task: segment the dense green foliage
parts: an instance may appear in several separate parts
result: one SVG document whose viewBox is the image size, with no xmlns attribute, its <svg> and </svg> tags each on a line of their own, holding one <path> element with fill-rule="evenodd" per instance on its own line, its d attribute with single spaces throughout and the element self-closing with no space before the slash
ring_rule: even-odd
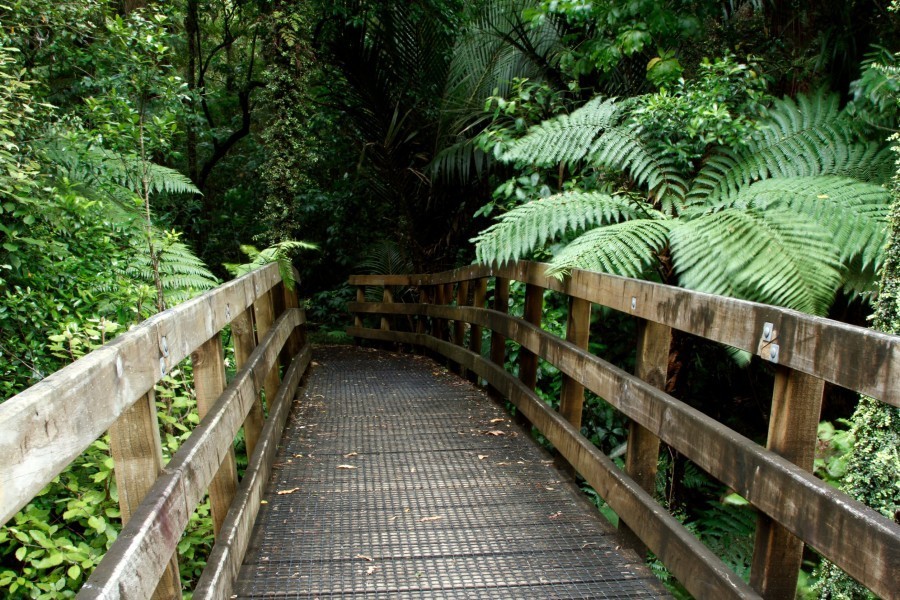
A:
<svg viewBox="0 0 900 600">
<path fill-rule="evenodd" d="M 0 5 L 0 390 L 6 399 L 143 319 L 216 284 L 219 278 L 272 260 L 298 268 L 311 322 L 323 339 L 340 342 L 352 291 L 344 283 L 349 272 L 431 271 L 469 263 L 527 257 L 550 261 L 558 275 L 578 266 L 774 303 L 860 322 L 878 297 L 876 327 L 895 332 L 895 244 L 886 248 L 892 162 L 885 139 L 898 128 L 896 52 L 900 37 L 897 15 L 878 2 L 747 1 L 417 0 L 269 1 L 13 0 Z M 112 461 L 102 438 L 0 532 L 0 594 L 14 598 L 71 598 L 119 531 Z M 762 365 L 739 369 L 727 350 L 676 335 L 667 389 L 753 438 L 765 435 L 765 391 L 772 374 Z M 896 511 L 896 449 L 897 414 L 862 401 L 849 431 L 822 425 L 818 472 L 886 512 Z M 748 566 L 753 512 L 684 459 L 663 455 L 658 497 L 742 575 Z M 168 457 L 196 422 L 187 366 L 168 376 L 156 390 Z M 625 369 L 633 367 L 634 323 L 605 311 L 593 317 L 591 350 Z M 589 396 L 583 432 L 606 453 L 620 454 L 627 423 L 601 399 Z M 208 506 L 203 505 L 180 548 L 186 588 L 199 572 L 209 540 Z M 560 373 L 542 363 L 538 390 L 551 405 L 559 397 Z M 565 330 L 565 306 L 548 293 L 543 326 L 558 333 Z M 824 567 L 818 588 L 839 598 L 848 584 Z M 522 289 L 513 288 L 511 311 L 522 310 Z M 827 418 L 850 417 L 826 401 Z"/>
</svg>

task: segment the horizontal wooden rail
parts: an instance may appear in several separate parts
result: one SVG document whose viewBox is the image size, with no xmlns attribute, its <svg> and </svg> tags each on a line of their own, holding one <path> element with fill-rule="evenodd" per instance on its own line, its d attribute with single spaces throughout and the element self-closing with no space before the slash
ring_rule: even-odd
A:
<svg viewBox="0 0 900 600">
<path fill-rule="evenodd" d="M 520 262 L 502 267 L 472 266 L 433 275 L 355 275 L 350 277 L 350 285 L 367 286 L 400 285 L 421 287 L 491 277 L 510 279 L 543 287 L 721 343 L 749 352 L 771 362 L 810 374 L 848 389 L 857 391 L 895 406 L 900 406 L 900 346 L 892 336 L 782 308 L 606 274 L 577 270 L 564 280 L 546 276 L 548 266 L 540 263 Z"/>
<path fill-rule="evenodd" d="M 143 598 L 152 595 L 168 558 L 175 550 L 192 513 L 203 498 L 226 453 L 232 446 L 234 438 L 256 399 L 257 392 L 262 386 L 267 374 L 276 363 L 279 353 L 293 330 L 304 322 L 300 309 L 290 309 L 280 317 L 210 411 L 172 458 L 138 509 L 86 583 L 77 597 L 82 599 Z M 294 390 L 283 385 L 271 404 L 289 403 Z M 127 585 L 127 594 L 122 593 L 122 583 Z"/>
<path fill-rule="evenodd" d="M 570 343 L 542 330 L 539 323 L 510 317 L 503 312 L 480 307 L 358 302 L 349 304 L 361 324 L 361 315 L 412 315 L 438 322 L 452 320 L 490 329 L 493 335 L 519 343 L 523 349 L 556 366 L 565 376 L 604 398 L 650 435 L 656 436 L 746 498 L 776 525 L 756 542 L 770 545 L 754 561 L 756 591 L 735 584 L 722 563 L 709 557 L 683 536 L 693 537 L 677 523 L 654 517 L 639 486 L 616 468 L 593 455 L 599 453 L 578 431 L 534 396 L 531 386 L 504 374 L 496 356 L 491 362 L 432 336 L 355 327 L 347 330 L 354 337 L 417 344 L 443 355 L 477 373 L 508 398 L 588 480 L 631 529 L 692 593 L 702 598 L 743 597 L 760 591 L 767 598 L 792 597 L 802 546 L 792 541 L 799 537 L 879 595 L 890 597 L 895 591 L 895 574 L 900 571 L 900 526 L 815 478 L 800 466 L 764 448 L 644 381 L 615 367 L 584 350 L 584 343 Z M 576 272 L 570 280 L 541 279 L 546 266 L 520 262 L 504 269 L 469 268 L 430 276 L 353 276 L 350 282 L 359 285 L 441 285 L 496 275 L 505 288 L 507 278 L 570 294 L 572 298 L 598 303 L 759 354 L 780 365 L 784 373 L 812 373 L 859 391 L 881 390 L 881 399 L 896 404 L 898 383 L 892 375 L 899 345 L 896 338 L 786 310 L 593 273 Z M 783 403 L 773 417 L 773 429 L 780 437 L 776 445 L 811 445 L 816 442 L 787 431 L 774 419 L 789 418 L 799 409 Z M 770 348 L 802 334 L 845 342 L 853 349 L 847 354 L 837 342 L 829 348 L 808 340 L 787 354 L 777 347 L 773 360 Z M 812 403 L 804 418 L 816 422 L 821 389 L 813 384 L 806 396 L 784 397 L 784 402 L 807 401 Z M 877 357 L 863 369 L 848 369 L 857 349 L 860 356 Z M 819 362 L 841 360 L 845 367 L 829 368 Z M 788 574 L 778 573 L 776 561 L 783 560 Z M 663 306 L 671 300 L 679 309 L 673 312 Z M 699 569 L 697 561 L 713 565 Z"/>
<path fill-rule="evenodd" d="M 122 515 L 123 530 L 76 597 L 80 598 L 149 598 L 171 600 L 181 597 L 176 550 L 190 517 L 204 496 L 209 492 L 217 531 L 224 544 L 215 551 L 234 562 L 233 552 L 243 552 L 238 531 L 250 529 L 255 512 L 246 510 L 247 498 L 271 464 L 272 448 L 277 442 L 298 383 L 311 358 L 303 332 L 306 320 L 293 291 L 285 287 L 276 264 L 268 265 L 154 317 L 0 405 L 0 453 L 9 460 L 0 461 L 0 508 L 6 521 L 108 428 Z M 154 385 L 189 355 L 192 361 L 197 408 L 201 422 L 164 467 L 154 396 Z M 237 373 L 227 387 L 221 329 L 232 324 Z M 243 426 L 250 462 L 245 480 L 238 485 L 234 454 L 234 439 Z M 259 392 L 266 389 L 271 418 L 263 419 Z M 284 382 L 279 380 L 279 363 L 286 367 Z"/>
<path fill-rule="evenodd" d="M 159 314 L 24 391 L 0 404 L 0 457 L 0 524 L 5 523 L 102 434 L 138 399 L 151 390 L 155 383 L 195 349 L 215 335 L 263 293 L 281 281 L 277 266 L 273 264 L 225 284 L 201 296 Z"/>
</svg>

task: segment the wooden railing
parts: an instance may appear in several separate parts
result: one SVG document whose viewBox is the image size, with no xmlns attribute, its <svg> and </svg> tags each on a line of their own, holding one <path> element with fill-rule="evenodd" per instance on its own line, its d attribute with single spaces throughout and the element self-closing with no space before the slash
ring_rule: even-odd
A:
<svg viewBox="0 0 900 600">
<path fill-rule="evenodd" d="M 618 514 L 626 535 L 638 549 L 649 548 L 696 598 L 794 598 L 803 547 L 806 543 L 878 595 L 896 599 L 900 593 L 900 526 L 811 475 L 824 381 L 863 393 L 900 407 L 900 338 L 779 308 L 603 274 L 577 271 L 563 281 L 546 276 L 546 265 L 522 262 L 500 268 L 474 266 L 434 275 L 352 275 L 359 301 L 349 305 L 357 320 L 347 333 L 359 338 L 416 345 L 438 353 L 479 376 L 516 406 Z M 672 328 L 753 353 L 776 366 L 767 449 L 660 390 L 665 382 Z M 653 499 L 660 440 L 751 502 L 759 512 L 750 584 L 745 583 Z M 598 303 L 639 319 L 639 336 L 635 376 L 587 352 L 591 306 Z M 579 433 L 584 387 L 597 394 L 631 419 L 624 472 Z M 545 289 L 567 295 L 569 308 L 566 340 L 540 328 Z M 539 357 L 557 367 L 564 375 L 559 414 L 534 394 Z M 511 280 L 526 283 L 523 319 L 506 315 Z M 504 370 L 506 339 L 520 343 L 517 379 Z M 393 286 L 409 286 L 418 291 L 418 303 L 393 303 L 389 291 Z M 384 302 L 364 302 L 366 286 L 385 287 Z M 399 314 L 413 317 L 416 324 L 403 330 L 391 326 Z M 490 352 L 482 351 L 482 327 L 491 330 Z M 488 278 L 494 278 L 492 308 L 485 307 Z M 364 327 L 365 315 L 378 315 L 379 327 Z M 468 347 L 463 347 L 466 327 L 471 328 Z"/>
<path fill-rule="evenodd" d="M 305 318 L 296 296 L 281 280 L 277 266 L 272 264 L 225 284 L 197 298 L 159 314 L 0 405 L 0 523 L 6 522 L 108 429 L 124 529 L 76 598 L 182 598 L 176 549 L 190 517 L 208 490 L 217 540 L 193 598 L 227 598 L 241 562 L 258 509 L 262 485 L 266 481 L 294 393 L 311 357 L 305 338 Z M 163 464 L 153 386 L 187 356 L 192 362 L 200 423 L 167 464 Z M 230 324 L 237 372 L 227 386 L 221 331 Z M 235 468 L 234 439 L 243 426 L 249 464 L 240 482 Z M 264 418 L 259 390 L 265 390 L 269 418 Z"/>
</svg>

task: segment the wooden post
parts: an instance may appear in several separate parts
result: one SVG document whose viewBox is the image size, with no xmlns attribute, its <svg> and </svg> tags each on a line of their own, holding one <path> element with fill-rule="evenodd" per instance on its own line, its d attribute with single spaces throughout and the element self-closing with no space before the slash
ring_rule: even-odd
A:
<svg viewBox="0 0 900 600">
<path fill-rule="evenodd" d="M 388 286 L 384 286 L 383 295 L 383 303 L 393 303 L 393 294 Z M 381 330 L 386 331 L 391 330 L 389 318 L 386 316 L 382 316 L 380 326 Z"/>
<path fill-rule="evenodd" d="M 509 279 L 496 277 L 493 302 L 493 310 L 504 313 L 508 313 L 509 304 L 510 283 Z M 492 330 L 491 334 L 490 349 L 490 357 L 492 362 L 504 369 L 506 358 L 506 339 L 502 334 Z M 489 386 L 489 392 L 495 397 L 500 396 L 495 388 Z"/>
<path fill-rule="evenodd" d="M 454 322 L 454 343 L 461 347 L 465 347 L 465 338 L 466 322 L 461 318 L 457 318 Z M 469 281 L 459 281 L 457 289 L 457 296 L 456 301 L 457 307 L 463 307 L 468 305 Z M 457 365 L 459 375 L 464 378 L 467 377 L 466 369 L 460 365 Z"/>
<path fill-rule="evenodd" d="M 259 344 L 271 328 L 274 321 L 274 313 L 271 292 L 267 292 L 256 300 L 253 305 L 254 315 L 256 326 L 257 344 Z M 278 388 L 280 384 L 280 379 L 277 365 L 273 365 L 272 369 L 266 376 L 264 383 L 264 388 L 266 395 L 266 401 L 270 413 L 275 408 L 272 404 L 276 396 Z"/>
<path fill-rule="evenodd" d="M 526 284 L 524 310 L 523 319 L 536 326 L 541 327 L 543 304 L 543 298 L 544 288 L 531 284 Z M 519 378 L 526 386 L 532 390 L 536 387 L 538 368 L 538 356 L 521 346 L 518 357 Z M 526 416 L 517 410 L 515 420 L 529 432 L 531 425 Z"/>
<path fill-rule="evenodd" d="M 236 369 L 240 370 L 242 366 L 246 364 L 249 357 L 256 346 L 256 340 L 254 335 L 251 310 L 245 310 L 232 321 L 231 327 L 235 358 Z M 257 393 L 256 400 L 246 418 L 243 425 L 247 456 L 249 460 L 255 448 L 265 420 L 261 401 Z"/>
<path fill-rule="evenodd" d="M 356 301 L 359 303 L 363 303 L 366 301 L 365 294 L 365 286 L 357 286 L 356 293 Z M 354 313 L 354 326 L 358 328 L 362 328 L 363 326 L 362 316 L 361 313 Z M 355 338 L 355 344 L 358 345 L 360 344 L 361 338 Z"/>
<path fill-rule="evenodd" d="M 198 413 L 201 419 L 208 413 L 225 389 L 226 382 L 221 337 L 218 333 L 209 340 L 196 349 L 191 355 L 194 372 L 194 384 L 197 400 Z M 237 489 L 237 473 L 233 445 L 226 454 L 209 487 L 209 494 L 212 511 L 214 532 L 218 534 Z"/>
<path fill-rule="evenodd" d="M 482 334 L 483 328 L 479 325 L 472 324 L 470 328 L 469 350 L 481 357 L 482 351 Z M 484 308 L 487 288 L 487 280 L 483 278 L 475 282 L 473 298 L 473 306 L 477 308 Z M 470 380 L 477 382 L 477 376 L 470 373 Z"/>
<path fill-rule="evenodd" d="M 152 486 L 163 467 L 161 442 L 158 423 L 154 392 L 151 390 L 140 398 L 116 420 L 110 429 L 110 449 L 113 461 L 123 527 L 127 523 Z M 153 600 L 168 600 L 181 599 L 182 595 L 177 555 L 173 554 L 153 595 Z"/>
<path fill-rule="evenodd" d="M 656 322 L 641 320 L 638 327 L 638 344 L 635 369 L 636 376 L 661 390 L 665 390 L 672 328 Z M 655 490 L 660 444 L 659 438 L 639 424 L 631 421 L 627 443 L 626 460 L 626 471 L 643 489 L 652 494 Z M 630 546 L 644 559 L 648 549 L 624 522 L 620 521 L 619 528 L 626 542 Z"/>
<path fill-rule="evenodd" d="M 569 297 L 566 336 L 566 340 L 583 349 L 588 349 L 590 329 L 591 305 L 589 301 L 578 298 Z M 559 413 L 577 429 L 580 430 L 584 400 L 584 386 L 563 373 Z"/>
<path fill-rule="evenodd" d="M 776 372 L 768 434 L 767 448 L 806 470 L 812 471 L 817 440 L 817 428 L 820 416 L 824 387 L 824 380 L 779 365 Z M 803 542 L 764 514 L 758 516 L 750 583 L 753 588 L 768 600 L 791 600 L 795 597 L 803 550 Z"/>
<path fill-rule="evenodd" d="M 282 368 L 286 370 L 296 354 L 300 352 L 303 347 L 306 343 L 306 325 L 302 324 L 293 331 L 286 345 L 285 359 L 282 363 Z M 283 287 L 284 305 L 285 309 L 299 308 L 299 301 L 296 289 L 297 281 L 295 279 L 295 289 L 291 290 L 285 285 Z"/>
<path fill-rule="evenodd" d="M 431 299 L 430 296 L 431 286 L 425 286 L 418 289 L 418 302 L 421 304 L 429 304 Z M 422 334 L 426 333 L 427 327 L 427 317 L 424 315 L 419 315 L 416 320 L 416 325 L 415 330 L 417 334 Z"/>
</svg>

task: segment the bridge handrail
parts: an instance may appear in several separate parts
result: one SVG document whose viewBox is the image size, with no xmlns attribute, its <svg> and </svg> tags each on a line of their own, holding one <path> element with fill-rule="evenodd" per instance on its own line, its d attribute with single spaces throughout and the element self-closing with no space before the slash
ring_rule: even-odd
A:
<svg viewBox="0 0 900 600">
<path fill-rule="evenodd" d="M 580 270 L 563 280 L 545 277 L 546 265 L 522 262 L 500 268 L 474 266 L 434 275 L 354 275 L 349 282 L 358 286 L 357 301 L 349 306 L 357 321 L 347 332 L 357 337 L 414 344 L 430 349 L 478 374 L 513 402 L 607 501 L 633 535 L 651 549 L 696 597 L 793 597 L 804 541 L 880 595 L 891 598 L 900 560 L 900 526 L 810 475 L 824 379 L 897 405 L 899 338 L 778 308 Z M 743 349 L 777 364 L 768 450 L 663 392 L 668 355 L 669 326 Z M 740 494 L 760 510 L 750 587 L 743 583 L 651 498 L 660 438 Z M 642 318 L 636 378 L 586 352 L 591 302 L 601 304 Z M 632 418 L 626 476 L 579 433 L 584 386 Z M 540 329 L 541 305 L 545 288 L 569 295 L 570 319 L 566 341 Z M 560 414 L 552 410 L 534 394 L 537 356 L 564 372 Z M 365 286 L 411 286 L 419 289 L 421 303 L 392 303 L 388 292 L 383 303 L 365 303 Z M 510 279 L 527 283 L 524 320 L 505 315 Z M 521 344 L 518 381 L 503 371 L 505 338 Z M 392 330 L 392 315 L 418 315 L 415 333 Z M 481 328 L 491 329 L 491 363 L 481 357 Z M 495 276 L 494 310 L 484 308 L 486 279 Z M 362 320 L 367 313 L 381 316 L 380 329 L 365 327 Z M 468 349 L 462 348 L 464 323 L 472 328 Z M 446 306 L 452 302 L 456 283 L 456 306 Z M 822 365 L 832 359 L 839 365 Z"/>
<path fill-rule="evenodd" d="M 294 292 L 283 284 L 277 264 L 267 265 L 151 318 L 0 405 L 0 521 L 4 524 L 92 443 L 109 430 L 124 528 L 77 598 L 151 597 L 173 598 L 182 596 L 174 553 L 189 518 L 209 488 L 215 528 L 221 537 L 235 538 L 231 528 L 245 529 L 255 516 L 231 501 L 246 495 L 248 486 L 258 485 L 256 471 L 270 466 L 271 446 L 278 439 L 292 395 L 310 359 L 304 333 L 305 317 Z M 194 384 L 201 421 L 168 464 L 163 466 L 153 387 L 188 355 L 194 366 Z M 233 440 L 243 426 L 250 465 L 239 490 L 234 463 Z M 221 331 L 231 325 L 237 371 L 233 381 L 226 387 Z M 264 427 L 260 392 L 265 389 L 271 416 Z M 279 381 L 278 360 L 286 368 L 284 382 Z"/>
</svg>

